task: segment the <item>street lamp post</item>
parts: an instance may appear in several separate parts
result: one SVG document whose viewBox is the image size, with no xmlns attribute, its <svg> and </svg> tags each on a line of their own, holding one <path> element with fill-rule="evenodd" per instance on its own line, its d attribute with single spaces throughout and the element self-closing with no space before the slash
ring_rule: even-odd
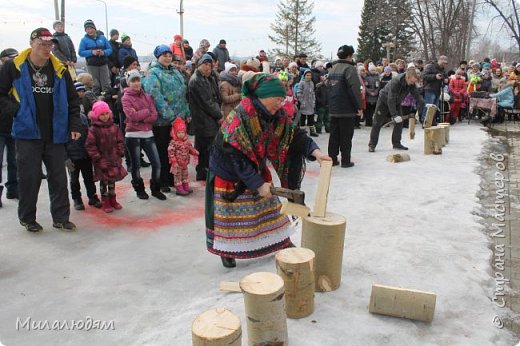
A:
<svg viewBox="0 0 520 346">
<path fill-rule="evenodd" d="M 108 22 L 108 16 L 107 5 L 105 1 L 103 0 L 95 0 L 104 4 L 105 12 L 105 19 L 106 29 L 105 36 L 109 35 Z"/>
<path fill-rule="evenodd" d="M 184 11 L 183 4 L 183 0 L 180 0 L 180 8 L 177 12 L 180 16 L 180 34 L 184 39 L 183 29 L 184 25 L 183 24 L 183 17 Z"/>
</svg>

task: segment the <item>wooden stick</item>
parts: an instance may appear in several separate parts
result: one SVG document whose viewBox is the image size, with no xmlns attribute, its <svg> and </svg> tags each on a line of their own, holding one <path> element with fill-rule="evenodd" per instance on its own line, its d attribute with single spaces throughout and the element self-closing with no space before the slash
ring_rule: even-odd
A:
<svg viewBox="0 0 520 346">
<path fill-rule="evenodd" d="M 415 129 L 416 121 L 415 117 L 410 117 L 409 120 L 409 137 L 412 141 L 415 137 Z"/>
<path fill-rule="evenodd" d="M 321 164 L 318 185 L 314 207 L 313 216 L 320 217 L 324 217 L 326 214 L 327 201 L 329 189 L 331 175 L 332 169 L 332 161 L 323 161 Z"/>
<path fill-rule="evenodd" d="M 240 287 L 239 282 L 230 282 L 222 281 L 221 283 L 220 281 L 219 289 L 222 291 L 233 292 L 237 292 L 241 293 L 242 292 Z"/>
<path fill-rule="evenodd" d="M 369 312 L 397 317 L 431 322 L 433 319 L 436 301 L 436 296 L 434 293 L 388 286 L 373 284 L 372 289 L 369 306 Z"/>
</svg>

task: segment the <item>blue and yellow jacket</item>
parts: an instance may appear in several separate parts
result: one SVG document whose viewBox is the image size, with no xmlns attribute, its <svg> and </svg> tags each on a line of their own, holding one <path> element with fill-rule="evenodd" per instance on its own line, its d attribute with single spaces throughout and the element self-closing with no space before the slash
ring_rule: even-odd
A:
<svg viewBox="0 0 520 346">
<path fill-rule="evenodd" d="M 14 117 L 11 134 L 16 139 L 41 139 L 40 130 L 37 123 L 36 104 L 32 90 L 32 84 L 27 59 L 31 51 L 31 47 L 21 52 L 12 62 L 5 65 L 0 76 L 0 106 L 6 106 L 12 109 L 17 109 L 12 116 Z M 53 143 L 60 145 L 69 141 L 69 132 L 79 132 L 80 125 L 79 112 L 79 99 L 66 68 L 55 56 L 51 55 L 50 58 L 55 74 L 53 93 Z M 12 103 L 18 103 L 18 107 Z"/>
</svg>

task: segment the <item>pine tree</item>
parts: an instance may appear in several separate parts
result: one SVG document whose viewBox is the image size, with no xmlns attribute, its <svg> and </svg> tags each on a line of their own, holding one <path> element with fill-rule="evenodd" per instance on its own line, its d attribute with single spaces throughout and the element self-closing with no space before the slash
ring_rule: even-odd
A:
<svg viewBox="0 0 520 346">
<path fill-rule="evenodd" d="M 384 49 L 382 46 L 382 39 L 385 35 L 383 26 L 379 19 L 379 15 L 378 11 L 381 1 L 375 0 L 365 0 L 362 12 L 361 23 L 359 29 L 358 39 L 357 60 L 360 61 L 364 61 L 371 58 L 374 61 L 380 60 L 386 54 Z"/>
<path fill-rule="evenodd" d="M 314 38 L 315 31 L 314 26 L 316 20 L 315 15 L 311 17 L 315 2 L 306 0 L 281 0 L 278 5 L 278 9 L 274 23 L 270 26 L 274 34 L 268 36 L 270 40 L 279 46 L 272 51 L 274 54 L 284 56 L 291 56 L 302 53 L 306 53 L 310 56 L 318 56 L 322 46 Z"/>
<path fill-rule="evenodd" d="M 387 0 L 382 14 L 386 19 L 383 25 L 385 35 L 391 35 L 395 46 L 392 50 L 393 54 L 392 53 L 393 60 L 400 58 L 405 58 L 411 56 L 416 45 L 413 27 L 410 0 Z"/>
</svg>

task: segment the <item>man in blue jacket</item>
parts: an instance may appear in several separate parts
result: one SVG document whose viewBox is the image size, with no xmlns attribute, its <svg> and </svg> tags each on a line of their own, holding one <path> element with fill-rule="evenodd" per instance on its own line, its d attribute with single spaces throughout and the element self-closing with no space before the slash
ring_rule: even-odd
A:
<svg viewBox="0 0 520 346">
<path fill-rule="evenodd" d="M 18 169 L 19 196 L 18 215 L 21 225 L 31 232 L 39 232 L 43 228 L 36 220 L 36 205 L 41 182 L 41 166 L 44 162 L 47 172 L 53 227 L 72 232 L 77 227 L 69 221 L 70 209 L 67 187 L 67 177 L 64 162 L 66 157 L 65 145 L 70 139 L 77 140 L 80 136 L 79 100 L 68 70 L 51 52 L 55 39 L 47 28 L 37 28 L 30 34 L 30 48 L 23 51 L 14 59 L 6 62 L 0 73 L 0 108 L 13 119 L 12 136 L 15 140 L 16 158 Z"/>
<path fill-rule="evenodd" d="M 102 35 L 98 33 L 95 24 L 91 19 L 85 21 L 84 26 L 86 34 L 82 39 L 79 46 L 79 56 L 86 58 L 88 72 L 92 75 L 94 82 L 93 92 L 98 96 L 100 92 L 109 93 L 111 90 L 111 85 L 110 72 L 108 66 L 108 58 L 112 52 L 111 46 L 107 39 Z"/>
</svg>

